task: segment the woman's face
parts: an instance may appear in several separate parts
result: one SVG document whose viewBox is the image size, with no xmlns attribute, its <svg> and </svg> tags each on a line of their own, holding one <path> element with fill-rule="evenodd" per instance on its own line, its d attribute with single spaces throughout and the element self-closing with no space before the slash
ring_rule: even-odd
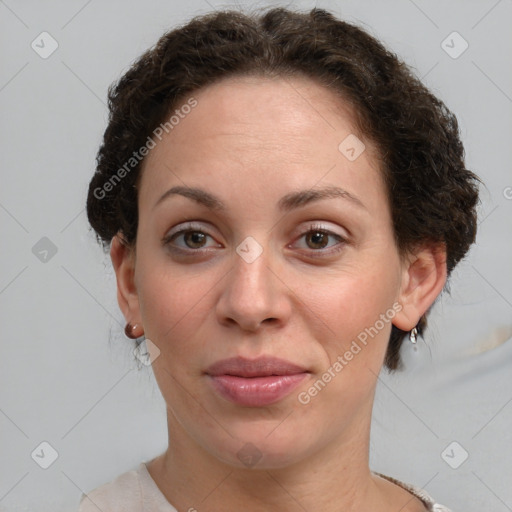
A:
<svg viewBox="0 0 512 512">
<path fill-rule="evenodd" d="M 307 79 L 269 79 L 246 77 L 226 80 L 193 93 L 197 106 L 180 110 L 180 117 L 146 157 L 139 192 L 139 220 L 134 269 L 134 292 L 124 313 L 131 322 L 142 322 L 146 337 L 161 351 L 153 363 L 154 373 L 168 408 L 170 436 L 185 439 L 199 450 L 238 467 L 283 467 L 328 450 L 350 450 L 350 443 L 367 437 L 376 382 L 385 354 L 391 329 L 401 318 L 400 294 L 406 274 L 395 245 L 388 201 L 377 158 L 369 141 L 355 137 L 356 129 L 349 108 L 328 90 Z M 211 365 L 233 358 L 239 358 L 216 367 Z"/>
</svg>

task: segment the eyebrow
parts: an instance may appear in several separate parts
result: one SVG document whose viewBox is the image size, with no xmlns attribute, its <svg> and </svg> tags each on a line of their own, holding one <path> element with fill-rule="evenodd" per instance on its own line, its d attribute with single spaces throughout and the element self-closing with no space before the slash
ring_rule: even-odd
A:
<svg viewBox="0 0 512 512">
<path fill-rule="evenodd" d="M 345 199 L 357 206 L 366 209 L 366 207 L 361 200 L 347 191 L 341 188 L 333 186 L 292 192 L 282 197 L 278 202 L 278 206 L 279 210 L 286 212 L 306 205 L 310 203 L 324 199 L 340 198 Z M 221 211 L 226 210 L 226 207 L 220 199 L 208 192 L 197 187 L 181 186 L 175 186 L 166 191 L 157 201 L 153 207 L 154 208 L 168 198 L 174 195 L 180 195 L 188 198 L 212 210 Z"/>
</svg>

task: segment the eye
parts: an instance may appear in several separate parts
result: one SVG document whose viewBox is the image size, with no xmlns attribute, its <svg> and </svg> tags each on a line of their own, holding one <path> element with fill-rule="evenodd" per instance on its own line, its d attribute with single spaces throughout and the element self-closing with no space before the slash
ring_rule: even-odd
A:
<svg viewBox="0 0 512 512">
<path fill-rule="evenodd" d="M 188 248 L 197 249 L 204 247 L 207 243 L 208 235 L 200 231 L 186 231 L 179 233 L 180 234 L 172 239 L 175 241 L 181 237 L 184 243 Z"/>
<path fill-rule="evenodd" d="M 162 241 L 164 245 L 168 246 L 174 250 L 185 251 L 189 250 L 191 251 L 205 249 L 213 247 L 222 247 L 213 238 L 213 237 L 198 227 L 190 226 L 186 226 L 181 229 L 173 231 L 166 235 Z"/>
<path fill-rule="evenodd" d="M 299 242 L 294 245 L 300 249 L 312 250 L 314 252 L 327 252 L 329 253 L 338 251 L 342 249 L 347 241 L 343 236 L 321 226 L 313 225 L 299 237 Z"/>
</svg>

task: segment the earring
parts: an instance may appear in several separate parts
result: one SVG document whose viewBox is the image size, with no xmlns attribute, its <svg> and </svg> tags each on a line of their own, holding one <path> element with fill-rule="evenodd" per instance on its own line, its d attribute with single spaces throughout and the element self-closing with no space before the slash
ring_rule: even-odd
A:
<svg viewBox="0 0 512 512">
<path fill-rule="evenodd" d="M 417 337 L 418 331 L 416 327 L 415 327 L 410 331 L 409 336 L 410 341 L 412 344 L 416 344 L 417 342 Z"/>
<path fill-rule="evenodd" d="M 136 336 L 135 331 L 139 326 L 139 324 L 134 324 L 133 326 L 129 323 L 127 323 L 125 329 L 125 334 L 128 338 L 132 339 L 136 339 L 143 335 L 143 331 L 140 335 Z"/>
</svg>

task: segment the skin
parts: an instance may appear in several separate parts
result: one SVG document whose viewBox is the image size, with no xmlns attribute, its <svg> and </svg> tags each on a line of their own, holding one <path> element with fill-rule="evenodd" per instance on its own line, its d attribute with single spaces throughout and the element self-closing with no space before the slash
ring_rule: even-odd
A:
<svg viewBox="0 0 512 512">
<path fill-rule="evenodd" d="M 138 194 L 139 222 L 135 251 L 123 245 L 117 235 L 112 241 L 111 256 L 117 279 L 119 304 L 128 323 L 143 325 L 145 336 L 161 350 L 151 367 L 167 405 L 169 449 L 148 464 L 149 472 L 169 502 L 180 511 L 246 510 L 251 511 L 338 510 L 425 511 L 421 502 L 402 488 L 370 472 L 368 458 L 371 417 L 375 389 L 393 324 L 406 331 L 413 328 L 441 291 L 446 280 L 445 251 L 427 244 L 401 258 L 395 244 L 388 202 L 375 147 L 358 132 L 350 106 L 309 78 L 268 78 L 254 77 L 228 78 L 193 93 L 199 104 L 167 134 L 146 157 Z M 267 407 L 243 407 L 227 401 L 212 389 L 203 371 L 217 360 L 235 356 L 254 358 L 264 354 L 277 356 L 307 368 L 311 373 L 288 397 Z M 372 325 L 395 304 L 401 309 L 308 404 L 299 403 L 298 394 L 309 389 L 364 330 Z M 285 212 L 279 210 L 278 201 L 290 192 L 338 186 L 358 198 L 362 205 L 343 197 L 321 198 Z M 163 193 L 174 186 L 198 187 L 222 200 L 226 209 L 218 211 L 176 193 L 156 205 Z M 337 148 L 349 134 L 356 134 L 367 148 L 355 161 L 349 161 Z M 249 235 L 263 247 L 262 255 L 249 264 L 234 250 Z M 236 453 L 249 442 L 262 457 L 253 467 L 245 466 Z M 193 220 L 193 229 L 209 236 L 180 236 L 164 246 L 162 238 L 185 227 Z M 318 226 L 333 233 L 314 238 Z"/>
</svg>

